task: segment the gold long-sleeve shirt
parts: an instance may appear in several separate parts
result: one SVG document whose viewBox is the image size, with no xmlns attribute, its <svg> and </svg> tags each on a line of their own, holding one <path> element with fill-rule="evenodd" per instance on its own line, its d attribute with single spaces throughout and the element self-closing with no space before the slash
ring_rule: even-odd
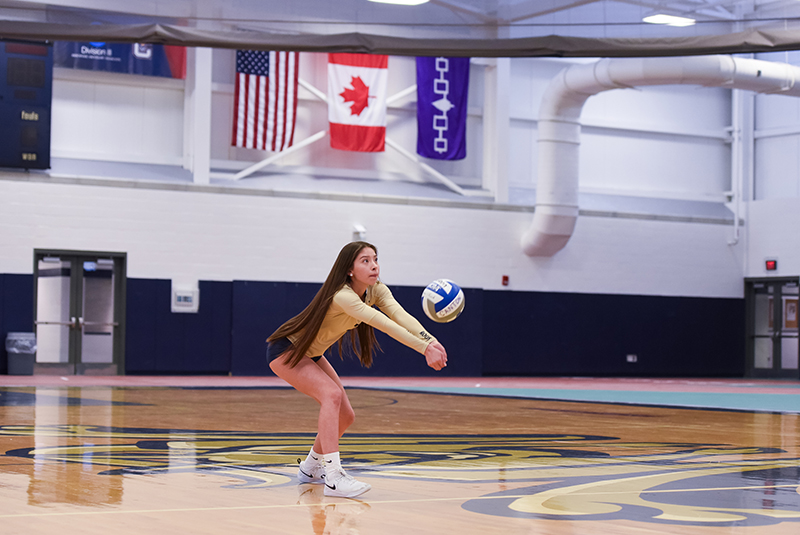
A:
<svg viewBox="0 0 800 535">
<path fill-rule="evenodd" d="M 347 332 L 363 322 L 387 334 L 407 346 L 423 354 L 430 343 L 435 340 L 414 317 L 407 313 L 395 299 L 387 286 L 380 281 L 368 287 L 364 301 L 355 293 L 349 285 L 345 285 L 335 295 L 318 333 L 306 356 L 311 357 L 320 356 Z M 292 343 L 296 343 L 298 335 L 290 335 L 289 339 Z M 376 310 L 373 306 L 377 306 L 380 310 Z"/>
</svg>

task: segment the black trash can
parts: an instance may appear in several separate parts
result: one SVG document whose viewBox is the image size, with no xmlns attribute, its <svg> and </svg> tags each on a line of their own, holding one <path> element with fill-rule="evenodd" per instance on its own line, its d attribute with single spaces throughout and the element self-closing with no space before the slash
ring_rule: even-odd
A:
<svg viewBox="0 0 800 535">
<path fill-rule="evenodd" d="M 37 350 L 35 333 L 9 332 L 6 337 L 5 346 L 8 356 L 8 375 L 33 375 L 36 351 Z"/>
</svg>

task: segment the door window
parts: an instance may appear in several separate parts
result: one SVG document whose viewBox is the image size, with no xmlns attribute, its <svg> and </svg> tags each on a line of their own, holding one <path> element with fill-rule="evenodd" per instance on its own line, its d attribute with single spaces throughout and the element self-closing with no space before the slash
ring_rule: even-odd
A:
<svg viewBox="0 0 800 535">
<path fill-rule="evenodd" d="M 37 312 L 36 325 L 37 350 L 36 357 L 37 362 L 46 363 L 70 363 L 69 348 L 71 331 L 75 327 L 71 314 L 70 305 L 72 260 L 58 257 L 44 257 L 38 261 L 37 292 L 37 299 L 36 308 Z"/>
</svg>

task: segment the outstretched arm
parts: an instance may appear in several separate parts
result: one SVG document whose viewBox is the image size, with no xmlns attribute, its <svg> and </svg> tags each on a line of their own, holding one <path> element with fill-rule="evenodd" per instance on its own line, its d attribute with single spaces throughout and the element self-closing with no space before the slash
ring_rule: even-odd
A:
<svg viewBox="0 0 800 535">
<path fill-rule="evenodd" d="M 433 336 L 426 332 L 424 328 L 417 319 L 407 312 L 403 308 L 394 298 L 389 288 L 382 284 L 376 288 L 377 304 L 381 310 L 387 314 L 387 316 L 412 333 L 416 332 L 423 336 L 430 338 L 431 342 L 424 352 L 428 365 L 438 371 L 445 367 L 447 362 L 447 357 L 445 348 Z"/>
<path fill-rule="evenodd" d="M 385 289 L 379 297 L 377 304 L 381 311 L 383 311 L 387 316 L 410 332 L 415 333 L 419 333 L 421 337 L 434 341 L 437 339 L 426 331 L 419 321 L 406 311 L 402 307 L 394 298 L 390 291 L 384 286 Z"/>
<path fill-rule="evenodd" d="M 429 366 L 439 371 L 446 366 L 447 358 L 444 348 L 433 336 L 429 334 L 419 322 L 404 310 L 394 299 L 387 287 L 381 284 L 376 295 L 376 303 L 387 315 L 367 305 L 353 292 L 344 291 L 337 293 L 334 297 L 334 306 L 340 308 L 343 312 L 359 321 L 370 325 L 424 355 Z"/>
<path fill-rule="evenodd" d="M 424 355 L 427 347 L 434 338 L 427 334 L 421 326 L 419 331 L 413 333 L 381 312 L 367 305 L 353 292 L 339 292 L 334 297 L 333 306 L 340 308 L 344 313 L 360 322 L 368 324 Z"/>
</svg>

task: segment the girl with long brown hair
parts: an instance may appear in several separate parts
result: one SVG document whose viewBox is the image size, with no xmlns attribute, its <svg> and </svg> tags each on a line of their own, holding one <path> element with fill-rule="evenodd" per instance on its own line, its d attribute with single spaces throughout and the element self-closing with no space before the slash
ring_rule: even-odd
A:
<svg viewBox="0 0 800 535">
<path fill-rule="evenodd" d="M 301 483 L 325 484 L 324 494 L 328 496 L 353 497 L 365 493 L 371 486 L 355 479 L 342 469 L 339 453 L 339 439 L 356 418 L 339 376 L 323 354 L 338 340 L 340 356 L 344 345 L 343 336 L 349 332 L 351 346 L 364 366 L 370 367 L 377 344 L 373 329 L 377 328 L 425 356 L 427 364 L 435 370 L 441 370 L 447 364 L 447 355 L 443 346 L 397 303 L 388 288 L 379 279 L 380 270 L 375 245 L 358 240 L 342 248 L 325 282 L 311 302 L 302 312 L 279 327 L 269 338 L 268 357 L 272 371 L 296 389 L 316 400 L 320 405 L 317 436 L 307 458 L 299 464 L 298 478 Z"/>
</svg>

